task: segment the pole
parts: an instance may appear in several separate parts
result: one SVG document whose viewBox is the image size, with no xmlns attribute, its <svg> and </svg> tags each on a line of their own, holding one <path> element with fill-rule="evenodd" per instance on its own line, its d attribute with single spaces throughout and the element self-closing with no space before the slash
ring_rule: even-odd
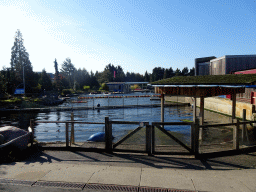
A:
<svg viewBox="0 0 256 192">
<path fill-rule="evenodd" d="M 92 107 L 94 111 L 94 96 L 93 98 L 93 107 Z"/>
<path fill-rule="evenodd" d="M 66 128 L 65 126 L 66 130 L 66 147 L 69 147 L 69 132 L 68 134 L 69 128 L 68 129 L 69 126 L 67 122 L 66 124 Z"/>
<path fill-rule="evenodd" d="M 196 97 L 194 97 L 193 111 L 193 120 L 195 123 L 196 119 L 196 114 L 197 116 L 196 112 L 197 114 L 196 109 Z"/>
<path fill-rule="evenodd" d="M 232 119 L 236 124 L 234 128 L 233 129 L 233 149 L 238 150 L 239 150 L 239 131 L 238 133 L 240 125 L 239 120 L 240 119 Z"/>
<path fill-rule="evenodd" d="M 164 94 L 161 94 L 161 122 L 163 123 L 164 121 Z M 162 124 L 163 129 L 164 127 Z"/>
<path fill-rule="evenodd" d="M 199 119 L 197 118 L 195 118 L 194 125 L 194 136 L 193 140 L 194 144 L 194 149 L 193 147 L 194 151 L 196 157 L 199 153 Z"/>
<path fill-rule="evenodd" d="M 71 123 L 71 139 L 70 143 L 74 144 L 75 143 L 74 130 L 74 124 L 75 123 Z M 71 116 L 71 121 L 73 122 L 74 120 L 74 114 L 72 111 Z"/>
<path fill-rule="evenodd" d="M 105 148 L 106 152 L 112 153 L 112 124 L 109 120 L 109 117 L 105 117 Z"/>
<path fill-rule="evenodd" d="M 242 133 L 242 141 L 245 141 L 246 137 L 246 124 L 243 124 Z M 243 109 L 243 121 L 246 121 L 246 109 Z"/>
<path fill-rule="evenodd" d="M 30 119 L 30 127 L 32 131 L 31 136 L 31 146 L 33 146 L 34 136 L 34 119 Z"/>
<path fill-rule="evenodd" d="M 24 69 L 24 65 L 23 68 L 23 82 L 24 92 L 24 96 L 26 96 L 25 93 L 26 95 L 25 90 L 25 78 Z"/>
<path fill-rule="evenodd" d="M 236 117 L 236 94 L 234 94 L 236 93 L 232 94 L 232 124 L 233 122 Z"/>
<path fill-rule="evenodd" d="M 148 154 L 148 156 L 151 156 L 152 154 L 152 126 L 150 126 L 147 122 L 146 127 L 146 150 Z"/>
</svg>

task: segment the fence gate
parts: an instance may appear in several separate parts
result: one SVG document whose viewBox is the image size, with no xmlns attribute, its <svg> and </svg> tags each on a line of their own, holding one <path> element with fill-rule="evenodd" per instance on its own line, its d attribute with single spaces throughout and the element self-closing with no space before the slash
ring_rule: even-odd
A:
<svg viewBox="0 0 256 192">
<path fill-rule="evenodd" d="M 152 153 L 155 154 L 194 154 L 199 151 L 198 150 L 198 144 L 194 141 L 198 141 L 197 137 L 198 135 L 197 130 L 198 130 L 194 123 L 186 122 L 163 122 L 165 123 L 158 122 L 153 122 L 152 125 Z M 178 132 L 177 131 L 178 129 L 183 130 L 185 126 L 188 129 L 190 129 L 190 133 L 182 134 L 184 133 Z M 173 130 L 175 129 L 176 131 Z"/>
<path fill-rule="evenodd" d="M 113 143 L 113 151 L 132 152 L 140 152 L 142 153 L 147 151 L 147 147 L 146 142 L 147 144 L 146 131 L 149 126 L 149 122 L 140 122 L 120 121 L 109 121 L 109 126 L 111 127 L 110 129 L 114 132 L 116 133 L 112 135 L 116 138 Z"/>
</svg>

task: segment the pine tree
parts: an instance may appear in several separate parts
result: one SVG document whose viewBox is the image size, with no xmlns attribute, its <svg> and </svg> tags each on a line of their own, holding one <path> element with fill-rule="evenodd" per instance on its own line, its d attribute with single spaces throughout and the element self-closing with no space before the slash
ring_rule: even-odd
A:
<svg viewBox="0 0 256 192">
<path fill-rule="evenodd" d="M 11 63 L 10 61 L 11 68 L 11 72 L 13 76 L 14 74 L 14 81 L 16 81 L 16 83 L 22 83 L 23 81 L 23 68 L 24 66 L 25 79 L 25 83 L 27 84 L 31 84 L 29 83 L 33 82 L 33 72 L 31 63 L 29 59 L 29 55 L 26 51 L 25 47 L 23 44 L 23 39 L 20 30 L 17 30 L 15 37 L 14 46 L 13 44 L 11 55 Z"/>
<path fill-rule="evenodd" d="M 149 82 L 150 81 L 150 77 L 147 71 L 146 71 L 144 76 L 144 80 L 145 82 Z"/>
<path fill-rule="evenodd" d="M 40 80 L 39 78 L 39 83 L 41 86 L 42 90 L 44 90 L 48 91 L 52 89 L 52 83 L 50 78 L 48 74 L 47 74 L 45 69 L 43 69 L 41 75 Z"/>
<path fill-rule="evenodd" d="M 56 82 L 54 82 L 58 91 L 62 90 L 61 89 L 61 84 L 59 75 L 58 64 L 56 58 L 54 62 L 55 74 L 55 79 L 54 77 L 55 81 Z"/>
<path fill-rule="evenodd" d="M 65 58 L 67 59 L 63 62 L 62 66 L 61 71 L 68 81 L 69 83 L 69 88 L 73 88 L 74 84 L 75 76 L 76 69 L 72 63 L 70 58 Z"/>
</svg>

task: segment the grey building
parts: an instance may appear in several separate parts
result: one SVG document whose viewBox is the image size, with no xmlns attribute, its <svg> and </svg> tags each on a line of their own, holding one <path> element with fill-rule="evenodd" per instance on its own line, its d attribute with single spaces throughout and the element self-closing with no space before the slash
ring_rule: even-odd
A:
<svg viewBox="0 0 256 192">
<path fill-rule="evenodd" d="M 210 60 L 209 73 L 211 75 L 219 75 L 230 74 L 233 72 L 237 71 L 241 71 L 245 70 L 252 69 L 256 68 L 256 55 L 226 55 L 224 56 Z"/>
<path fill-rule="evenodd" d="M 133 85 L 137 85 L 141 86 L 142 89 L 147 88 L 147 84 L 150 82 L 110 82 L 108 83 L 107 83 L 110 92 L 120 92 L 127 93 L 131 92 L 131 88 L 129 88 Z"/>
<path fill-rule="evenodd" d="M 130 91 L 130 87 L 127 83 L 123 82 L 109 82 L 111 83 L 107 83 L 107 85 L 109 89 L 110 92 L 118 92 L 129 93 Z"/>
<path fill-rule="evenodd" d="M 195 61 L 195 76 L 202 75 L 207 75 L 211 74 L 209 72 L 210 60 L 217 58 L 214 56 L 210 56 L 212 57 L 208 57 L 196 58 Z"/>
</svg>

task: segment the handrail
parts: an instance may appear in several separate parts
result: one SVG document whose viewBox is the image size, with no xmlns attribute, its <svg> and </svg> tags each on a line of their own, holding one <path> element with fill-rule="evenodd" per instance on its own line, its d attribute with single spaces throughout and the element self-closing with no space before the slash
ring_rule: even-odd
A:
<svg viewBox="0 0 256 192">
<path fill-rule="evenodd" d="M 77 121 L 35 121 L 35 123 L 70 123 L 85 124 L 105 124 L 105 122 L 91 122 Z"/>
<path fill-rule="evenodd" d="M 152 125 L 190 125 L 194 124 L 194 122 L 152 122 Z"/>
<path fill-rule="evenodd" d="M 112 120 L 108 121 L 113 124 L 138 124 L 143 123 L 144 124 L 148 124 L 148 122 L 144 122 L 134 121 L 110 121 Z"/>
</svg>

